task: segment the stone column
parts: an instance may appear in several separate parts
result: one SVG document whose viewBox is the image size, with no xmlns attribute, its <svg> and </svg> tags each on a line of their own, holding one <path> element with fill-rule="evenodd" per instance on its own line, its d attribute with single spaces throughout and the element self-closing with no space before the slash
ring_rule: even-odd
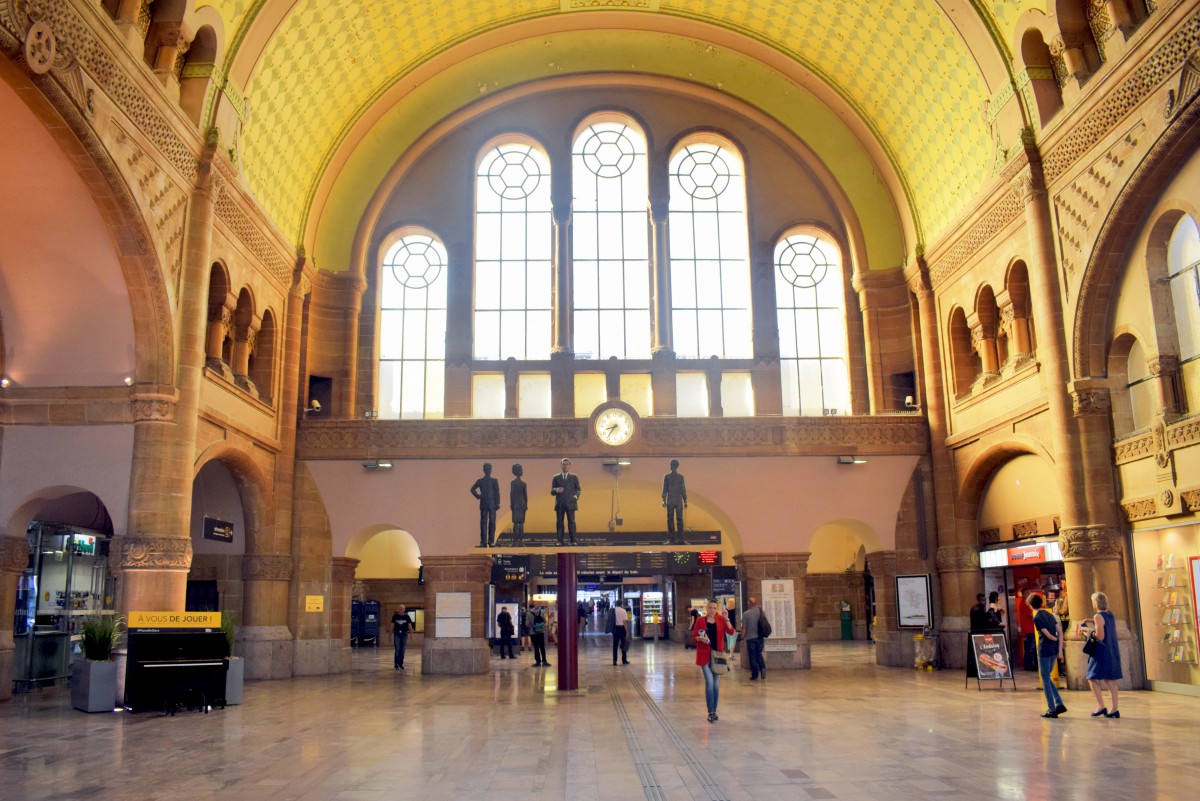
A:
<svg viewBox="0 0 1200 801">
<path fill-rule="evenodd" d="M 905 637 L 898 627 L 897 609 L 895 591 L 895 577 L 897 573 L 897 555 L 895 551 L 881 551 L 867 554 L 866 567 L 873 579 L 876 610 L 874 632 L 877 664 L 896 667 L 912 667 L 914 655 L 911 636 Z"/>
<path fill-rule="evenodd" d="M 486 636 L 486 620 L 491 611 L 485 607 L 486 595 L 485 589 L 491 578 L 492 557 L 485 553 L 459 556 L 421 556 L 425 579 L 425 634 L 422 650 L 422 673 L 426 675 L 447 674 L 457 675 L 486 673 L 490 667 L 490 649 Z M 470 593 L 470 637 L 440 637 L 437 605 L 439 593 Z"/>
<path fill-rule="evenodd" d="M 224 342 L 233 324 L 233 317 L 236 306 L 236 296 L 228 294 L 222 304 L 217 307 L 209 307 L 206 348 L 206 366 L 231 377 L 230 366 L 225 363 L 223 357 Z"/>
<path fill-rule="evenodd" d="M 753 314 L 753 343 L 754 364 L 751 375 L 756 415 L 782 415 L 782 396 L 779 334 L 774 256 L 772 245 L 764 242 L 753 242 L 750 248 L 751 267 L 750 271 Z"/>
<path fill-rule="evenodd" d="M 673 340 L 671 322 L 672 305 L 669 272 L 669 193 L 664 186 L 661 191 L 651 192 L 650 205 L 651 266 L 653 300 L 651 324 L 652 330 L 652 354 L 656 355 L 664 351 L 673 352 Z M 652 174 L 657 175 L 660 171 L 655 169 Z M 661 170 L 665 179 L 666 169 Z"/>
<path fill-rule="evenodd" d="M 234 380 L 237 385 L 256 397 L 258 393 L 249 375 L 249 359 L 255 348 L 256 338 L 262 323 L 261 317 L 256 317 L 250 321 L 245 330 L 236 332 L 233 354 L 233 364 Z"/>
<path fill-rule="evenodd" d="M 557 557 L 557 613 L 559 622 L 556 657 L 558 685 L 559 691 L 576 691 L 579 686 L 578 651 L 577 578 L 577 555 L 572 552 L 558 552 Z M 632 626 L 629 633 L 632 637 Z"/>
<path fill-rule="evenodd" d="M 570 187 L 566 186 L 564 191 L 556 191 L 553 203 L 553 264 L 552 305 L 554 317 L 551 357 L 551 417 L 574 417 L 574 380 L 572 346 L 572 304 L 570 215 L 571 211 Z"/>
<path fill-rule="evenodd" d="M 245 657 L 245 678 L 250 679 L 286 678 L 293 676 L 293 660 L 294 652 L 291 632 L 286 624 L 288 619 L 290 582 L 293 575 L 293 560 L 290 554 L 246 554 L 242 559 L 242 567 L 244 602 L 244 621 L 237 634 L 239 655 Z"/>
<path fill-rule="evenodd" d="M 941 590 L 940 605 L 941 615 L 938 627 L 939 635 L 939 661 L 943 668 L 965 668 L 968 659 L 967 636 L 970 630 L 969 610 L 975 604 L 975 597 L 982 588 L 982 577 L 978 548 L 970 545 L 952 545 L 938 548 L 936 558 Z M 905 663 L 896 666 L 909 666 L 913 663 L 911 658 Z"/>
<path fill-rule="evenodd" d="M 346 557 L 332 557 L 330 576 L 329 607 L 331 651 L 331 663 L 330 672 L 345 673 L 350 671 L 352 651 L 350 644 L 351 603 L 356 571 L 359 560 Z"/>
<path fill-rule="evenodd" d="M 811 648 L 805 628 L 807 619 L 807 563 L 810 553 L 796 553 L 741 554 L 735 557 L 741 579 L 746 585 L 746 594 L 758 597 L 772 624 L 773 633 L 768 642 L 767 664 L 770 669 L 809 669 L 811 665 Z M 793 580 L 794 620 L 779 619 L 767 605 L 770 594 L 767 590 L 772 579 Z"/>
<path fill-rule="evenodd" d="M 0 536 L 0 610 L 14 610 L 16 590 L 19 579 L 28 567 L 30 548 L 26 537 Z M 15 667 L 14 618 L 6 612 L 0 619 L 0 701 L 11 699 Z"/>
<path fill-rule="evenodd" d="M 1085 676 L 1088 658 L 1082 651 L 1082 643 L 1075 633 L 1077 624 L 1095 613 L 1090 598 L 1092 592 L 1101 591 L 1108 597 L 1110 610 L 1116 619 L 1117 634 L 1120 647 L 1123 677 L 1119 684 L 1122 689 L 1141 689 L 1145 683 L 1140 641 L 1136 639 L 1130 624 L 1130 607 L 1127 596 L 1122 559 L 1124 549 L 1121 536 L 1115 527 L 1101 525 L 1063 528 L 1059 536 L 1059 545 L 1064 558 L 1069 612 L 1072 623 L 1066 644 L 1067 680 L 1069 689 L 1087 689 Z"/>
<path fill-rule="evenodd" d="M 1161 354 L 1158 356 L 1147 360 L 1147 372 L 1154 378 L 1158 407 L 1156 414 L 1170 420 L 1178 416 L 1181 412 L 1180 371 L 1180 363 L 1179 356 L 1175 354 Z"/>
</svg>

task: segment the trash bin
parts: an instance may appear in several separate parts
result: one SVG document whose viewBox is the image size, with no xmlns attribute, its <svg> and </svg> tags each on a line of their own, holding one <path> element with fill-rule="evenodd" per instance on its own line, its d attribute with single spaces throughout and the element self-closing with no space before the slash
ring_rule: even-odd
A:
<svg viewBox="0 0 1200 801">
<path fill-rule="evenodd" d="M 914 635 L 914 667 L 919 670 L 932 671 L 937 667 L 938 641 L 938 635 L 932 633 L 927 630 L 921 634 Z"/>
<path fill-rule="evenodd" d="M 842 602 L 840 615 L 841 629 L 841 640 L 853 640 L 853 621 L 850 603 Z"/>
</svg>

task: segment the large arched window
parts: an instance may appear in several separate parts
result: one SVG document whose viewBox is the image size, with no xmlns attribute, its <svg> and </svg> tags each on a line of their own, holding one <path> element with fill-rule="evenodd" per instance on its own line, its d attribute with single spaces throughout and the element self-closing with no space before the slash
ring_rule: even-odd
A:
<svg viewBox="0 0 1200 801">
<path fill-rule="evenodd" d="M 831 241 L 806 233 L 795 232 L 785 237 L 777 244 L 774 255 L 781 363 L 782 411 L 784 415 L 819 416 L 825 414 L 846 414 L 850 408 L 844 291 L 840 251 Z"/>
<path fill-rule="evenodd" d="M 393 419 L 441 418 L 444 413 L 444 393 L 447 281 L 447 255 L 443 244 L 427 231 L 407 230 L 383 248 L 380 278 L 380 348 L 379 379 L 380 417 Z"/>
<path fill-rule="evenodd" d="M 650 283 L 648 253 L 648 174 L 645 135 L 628 121 L 604 115 L 587 125 L 575 140 L 572 156 L 573 203 L 572 212 L 573 263 L 573 349 L 577 358 L 617 358 L 636 359 L 650 357 Z"/>
<path fill-rule="evenodd" d="M 476 176 L 474 356 L 478 359 L 499 360 L 511 357 L 521 360 L 549 359 L 551 346 L 551 272 L 552 224 L 549 162 L 544 153 L 532 144 L 509 141 L 489 149 L 480 161 Z"/>
<path fill-rule="evenodd" d="M 1200 263 L 1200 232 L 1194 219 L 1190 216 L 1184 216 L 1175 226 L 1168 244 L 1167 265 L 1181 358 L 1185 360 L 1200 355 Z"/>
<path fill-rule="evenodd" d="M 670 220 L 672 327 L 673 343 L 676 355 L 686 358 L 749 358 L 753 357 L 745 180 L 740 156 L 732 147 L 703 138 L 690 141 L 678 149 L 670 161 Z"/>
</svg>

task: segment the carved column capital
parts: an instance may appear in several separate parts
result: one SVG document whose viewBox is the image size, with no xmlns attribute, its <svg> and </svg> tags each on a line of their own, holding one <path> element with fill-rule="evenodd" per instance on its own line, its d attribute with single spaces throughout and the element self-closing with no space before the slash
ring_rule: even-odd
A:
<svg viewBox="0 0 1200 801">
<path fill-rule="evenodd" d="M 1013 190 L 1021 199 L 1023 204 L 1027 205 L 1032 202 L 1036 197 L 1038 192 L 1038 188 L 1035 183 L 1032 167 L 1027 165 L 1017 172 L 1010 180 L 1010 185 Z"/>
<path fill-rule="evenodd" d="M 131 414 L 134 422 L 172 422 L 175 418 L 175 411 L 178 400 L 178 393 L 144 392 L 135 390 L 130 396 Z"/>
<path fill-rule="evenodd" d="M 110 549 L 110 562 L 113 572 L 120 571 L 146 569 L 189 570 L 192 560 L 192 547 L 189 539 L 158 537 L 144 537 L 128 535 L 114 537 Z"/>
<path fill-rule="evenodd" d="M 356 570 L 360 560 L 347 557 L 332 557 L 331 562 L 331 580 L 334 585 L 349 585 L 354 582 Z"/>
<path fill-rule="evenodd" d="M 24 537 L 2 536 L 0 540 L 0 573 L 22 573 L 28 568 L 30 547 L 28 540 Z"/>
<path fill-rule="evenodd" d="M 898 571 L 897 567 L 898 559 L 896 551 L 878 551 L 866 554 L 866 560 L 867 566 L 873 577 L 877 579 L 884 577 L 894 577 Z"/>
<path fill-rule="evenodd" d="M 939 572 L 979 571 L 980 567 L 979 554 L 977 549 L 971 546 L 959 545 L 957 546 L 946 546 L 938 548 L 936 555 L 936 565 Z"/>
<path fill-rule="evenodd" d="M 272 581 L 288 581 L 292 578 L 293 568 L 293 561 L 291 556 L 286 554 L 247 554 L 243 556 L 242 567 L 242 580 Z"/>
<path fill-rule="evenodd" d="M 1170 375 L 1179 369 L 1180 360 L 1178 355 L 1170 354 L 1160 354 L 1160 355 L 1147 359 L 1146 364 L 1149 374 L 1154 377 L 1160 377 L 1166 375 Z"/>
<path fill-rule="evenodd" d="M 1107 415 L 1110 408 L 1110 397 L 1107 390 L 1099 389 L 1088 389 L 1071 391 L 1072 408 L 1074 416 L 1079 417 Z"/>
<path fill-rule="evenodd" d="M 1089 525 L 1087 526 L 1064 528 L 1059 535 L 1059 545 L 1065 562 L 1088 559 L 1115 559 L 1122 555 L 1123 549 L 1120 534 L 1113 526 Z"/>
</svg>

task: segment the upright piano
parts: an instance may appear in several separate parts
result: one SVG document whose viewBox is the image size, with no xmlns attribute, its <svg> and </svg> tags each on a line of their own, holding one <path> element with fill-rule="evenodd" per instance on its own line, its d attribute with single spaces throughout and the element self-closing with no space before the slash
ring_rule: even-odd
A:
<svg viewBox="0 0 1200 801">
<path fill-rule="evenodd" d="M 224 707 L 228 648 L 225 634 L 219 630 L 183 630 L 131 629 L 128 633 L 128 656 L 126 676 L 125 705 L 131 712 L 162 711 L 172 714 L 180 708 L 197 708 L 207 711 L 214 706 Z"/>
</svg>

